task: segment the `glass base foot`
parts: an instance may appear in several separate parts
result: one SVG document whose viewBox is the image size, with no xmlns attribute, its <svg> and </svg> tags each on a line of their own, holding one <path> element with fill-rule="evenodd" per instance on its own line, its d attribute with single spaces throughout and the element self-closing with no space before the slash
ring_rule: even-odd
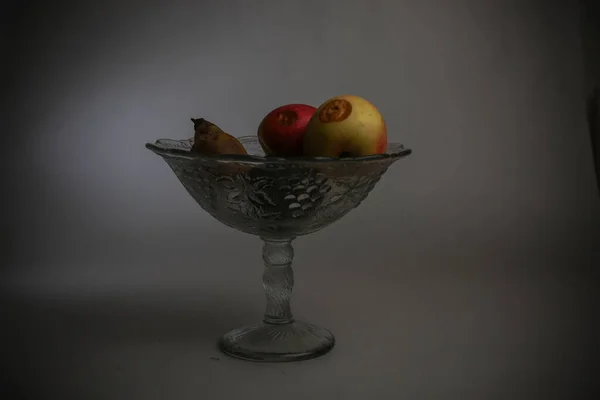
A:
<svg viewBox="0 0 600 400">
<path fill-rule="evenodd" d="M 225 334 L 219 341 L 219 347 L 221 351 L 230 356 L 244 360 L 266 362 L 284 362 L 305 360 L 323 355 L 334 347 L 335 341 L 333 334 L 328 330 L 303 322 L 295 321 L 288 324 L 271 324 L 263 323 L 252 326 L 234 329 Z"/>
</svg>

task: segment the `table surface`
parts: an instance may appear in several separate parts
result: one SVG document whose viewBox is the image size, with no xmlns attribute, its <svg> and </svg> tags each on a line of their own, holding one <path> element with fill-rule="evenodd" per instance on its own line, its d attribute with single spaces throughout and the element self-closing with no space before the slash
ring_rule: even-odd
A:
<svg viewBox="0 0 600 400">
<path fill-rule="evenodd" d="M 349 272 L 342 281 L 334 272 L 312 267 L 297 271 L 293 307 L 297 318 L 327 327 L 335 333 L 337 343 L 332 352 L 320 358 L 296 363 L 264 364 L 231 359 L 216 350 L 216 338 L 231 327 L 260 320 L 264 301 L 259 285 L 260 271 L 249 270 L 237 280 L 225 269 L 218 280 L 232 279 L 228 288 L 217 286 L 214 279 L 160 284 L 122 279 L 121 285 L 88 287 L 80 282 L 69 289 L 16 285 L 5 289 L 3 320 L 5 389 L 24 396 L 1 398 L 52 399 L 236 399 L 251 398 L 274 399 L 399 399 L 504 399 L 571 398 L 573 394 L 592 390 L 591 318 L 592 283 L 581 275 L 567 274 L 561 269 L 518 271 L 505 268 L 470 269 L 466 260 L 462 269 L 436 270 L 427 265 L 398 267 L 394 270 L 373 266 L 372 274 Z M 245 280 L 254 275 L 256 286 Z"/>
</svg>

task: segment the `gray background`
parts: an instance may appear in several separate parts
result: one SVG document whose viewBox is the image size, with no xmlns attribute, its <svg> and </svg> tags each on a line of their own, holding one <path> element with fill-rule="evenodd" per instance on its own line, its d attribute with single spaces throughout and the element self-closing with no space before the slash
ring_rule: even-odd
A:
<svg viewBox="0 0 600 400">
<path fill-rule="evenodd" d="M 592 361 L 597 361 L 592 320 L 596 266 L 600 264 L 599 246 L 600 206 L 586 121 L 582 20 L 577 2 L 566 1 L 230 1 L 111 1 L 33 4 L 33 9 L 10 12 L 6 70 L 12 140 L 7 141 L 5 192 L 13 203 L 4 218 L 6 228 L 3 277 L 3 387 L 28 399 L 276 399 L 518 399 L 579 398 L 593 389 Z M 253 134 L 263 115 L 278 105 L 291 102 L 318 103 L 341 92 L 362 95 L 377 105 L 387 120 L 390 139 L 413 148 L 414 154 L 393 166 L 365 202 L 343 220 L 318 233 L 296 240 L 294 310 L 297 317 L 328 327 L 337 335 L 337 347 L 325 357 L 297 364 L 261 365 L 223 358 L 214 347 L 215 339 L 228 328 L 260 319 L 264 305 L 261 284 L 260 240 L 223 227 L 197 206 L 162 160 L 144 149 L 144 143 L 160 137 L 184 138 L 192 135 L 191 117 L 206 117 L 236 136 Z"/>
</svg>

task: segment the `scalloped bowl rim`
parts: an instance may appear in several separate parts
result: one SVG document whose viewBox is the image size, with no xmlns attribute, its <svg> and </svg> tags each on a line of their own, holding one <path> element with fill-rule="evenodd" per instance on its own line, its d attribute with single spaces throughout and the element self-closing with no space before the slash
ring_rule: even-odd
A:
<svg viewBox="0 0 600 400">
<path fill-rule="evenodd" d="M 309 157 L 305 156 L 287 157 L 277 157 L 273 156 L 269 157 L 247 154 L 248 155 L 232 154 L 210 155 L 205 155 L 193 153 L 189 150 L 171 146 L 166 146 L 167 142 L 176 143 L 184 143 L 189 144 L 193 143 L 193 138 L 185 139 L 165 139 L 157 139 L 154 143 L 146 143 L 145 147 L 157 154 L 167 158 L 172 158 L 190 160 L 198 160 L 255 164 L 285 164 L 308 163 L 340 163 L 382 161 L 388 159 L 396 159 L 407 156 L 412 153 L 412 149 L 406 148 L 401 143 L 388 143 L 388 150 L 384 153 L 364 156 L 339 158 L 329 157 Z M 244 144 L 251 140 L 257 142 L 257 137 L 248 135 L 236 138 Z"/>
</svg>

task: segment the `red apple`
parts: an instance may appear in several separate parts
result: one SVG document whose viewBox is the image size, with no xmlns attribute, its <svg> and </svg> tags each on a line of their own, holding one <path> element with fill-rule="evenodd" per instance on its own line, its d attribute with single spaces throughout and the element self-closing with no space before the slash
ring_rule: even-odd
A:
<svg viewBox="0 0 600 400">
<path fill-rule="evenodd" d="M 258 128 L 258 136 L 259 142 L 266 155 L 279 156 L 283 157 L 300 156 L 303 154 L 303 139 L 307 125 L 316 110 L 316 107 L 304 104 L 287 104 L 279 107 L 273 110 L 266 115 L 261 122 Z"/>
</svg>

